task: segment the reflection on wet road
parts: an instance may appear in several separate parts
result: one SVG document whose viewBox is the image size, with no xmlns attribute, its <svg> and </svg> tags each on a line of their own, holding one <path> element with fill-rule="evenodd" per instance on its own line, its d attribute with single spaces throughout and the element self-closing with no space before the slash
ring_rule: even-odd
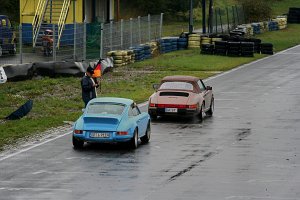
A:
<svg viewBox="0 0 300 200">
<path fill-rule="evenodd" d="M 196 118 L 160 118 L 152 122 L 152 137 L 149 144 L 141 145 L 135 150 L 127 150 L 123 145 L 96 145 L 88 144 L 82 151 L 76 151 L 72 149 L 70 134 L 61 138 L 0 162 L 0 199 L 124 199 L 159 200 L 196 199 L 212 200 L 225 199 L 241 200 L 256 199 L 277 199 L 288 200 L 300 198 L 300 137 L 299 133 L 300 127 L 300 57 L 294 53 L 300 51 L 300 47 L 296 47 L 284 53 L 276 55 L 225 74 L 216 78 L 207 80 L 206 83 L 212 86 L 215 94 L 215 112 L 213 117 L 206 117 L 202 122 Z"/>
</svg>

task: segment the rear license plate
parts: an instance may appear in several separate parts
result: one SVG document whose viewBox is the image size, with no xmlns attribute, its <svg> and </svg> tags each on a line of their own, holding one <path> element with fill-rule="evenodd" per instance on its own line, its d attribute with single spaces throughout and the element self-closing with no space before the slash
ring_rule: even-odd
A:
<svg viewBox="0 0 300 200">
<path fill-rule="evenodd" d="M 109 138 L 110 136 L 110 134 L 108 133 L 104 133 L 92 132 L 91 134 L 90 132 L 90 137 L 93 138 Z"/>
<path fill-rule="evenodd" d="M 178 111 L 178 109 L 176 108 L 165 108 L 165 112 L 173 113 L 177 113 Z"/>
</svg>

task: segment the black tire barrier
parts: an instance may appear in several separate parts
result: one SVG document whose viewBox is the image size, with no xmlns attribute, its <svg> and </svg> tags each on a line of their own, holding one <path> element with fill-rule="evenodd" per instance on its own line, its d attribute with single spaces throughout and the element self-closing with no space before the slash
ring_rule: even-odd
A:
<svg viewBox="0 0 300 200">
<path fill-rule="evenodd" d="M 241 44 L 240 42 L 228 42 L 227 44 L 229 48 L 240 48 Z"/>
<path fill-rule="evenodd" d="M 241 42 L 241 48 L 244 48 L 249 47 L 254 48 L 254 42 Z"/>
<path fill-rule="evenodd" d="M 30 64 L 12 65 L 7 65 L 3 66 L 8 81 L 18 81 L 29 80 L 33 78 L 35 76 L 45 76 L 49 77 L 66 76 L 76 76 L 78 77 L 83 76 L 86 70 L 82 63 L 78 62 L 65 62 L 61 61 L 63 62 L 38 62 Z"/>
<path fill-rule="evenodd" d="M 226 56 L 227 54 L 227 50 L 225 49 L 215 49 L 214 51 L 215 55 L 217 55 Z"/>
<path fill-rule="evenodd" d="M 78 63 L 78 64 L 70 62 L 38 62 L 33 64 L 33 68 L 34 72 L 36 75 L 53 77 L 60 76 L 83 76 L 86 70 L 84 69 L 83 65 Z"/>
<path fill-rule="evenodd" d="M 254 46 L 252 47 L 242 47 L 240 48 L 241 52 L 253 52 L 254 54 Z"/>
<path fill-rule="evenodd" d="M 230 31 L 230 36 L 243 36 L 244 34 L 244 32 L 236 31 Z"/>
<path fill-rule="evenodd" d="M 300 8 L 291 7 L 290 9 L 289 7 L 288 20 L 287 18 L 288 23 L 300 23 Z"/>
<path fill-rule="evenodd" d="M 34 75 L 35 74 L 34 69 L 32 64 L 23 64 L 19 65 L 4 65 L 3 68 L 7 77 L 7 80 L 10 81 L 16 81 L 31 80 Z"/>
<path fill-rule="evenodd" d="M 226 41 L 216 41 L 215 43 L 215 47 L 216 46 L 222 47 L 220 46 L 224 47 L 227 47 L 227 43 L 229 42 Z"/>
<path fill-rule="evenodd" d="M 261 43 L 260 48 L 262 54 L 268 54 L 273 55 L 274 54 L 273 49 L 273 44 L 269 43 Z"/>
<path fill-rule="evenodd" d="M 254 57 L 254 53 L 252 52 L 242 52 L 241 55 L 241 57 Z"/>
<path fill-rule="evenodd" d="M 261 54 L 273 55 L 275 53 L 273 51 L 263 50 L 261 50 Z"/>
</svg>

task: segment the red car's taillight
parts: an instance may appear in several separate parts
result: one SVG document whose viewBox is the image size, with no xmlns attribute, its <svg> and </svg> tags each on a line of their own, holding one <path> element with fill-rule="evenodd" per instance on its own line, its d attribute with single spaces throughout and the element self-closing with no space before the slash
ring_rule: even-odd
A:
<svg viewBox="0 0 300 200">
<path fill-rule="evenodd" d="M 193 104 L 195 105 L 189 105 L 188 108 L 191 109 L 197 109 L 198 108 L 198 104 Z"/>
<path fill-rule="evenodd" d="M 81 130 L 74 130 L 74 133 L 77 134 L 83 134 L 83 131 Z"/>
<path fill-rule="evenodd" d="M 188 108 L 188 106 L 187 105 L 173 104 L 157 104 L 157 107 L 160 108 L 177 108 L 181 109 L 184 108 Z"/>
<path fill-rule="evenodd" d="M 156 107 L 156 104 L 152 103 L 151 104 L 150 102 L 149 107 Z"/>
</svg>

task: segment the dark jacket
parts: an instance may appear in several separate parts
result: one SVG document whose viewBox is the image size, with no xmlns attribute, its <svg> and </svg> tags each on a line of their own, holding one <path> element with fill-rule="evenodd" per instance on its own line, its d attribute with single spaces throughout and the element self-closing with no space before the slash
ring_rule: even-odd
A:
<svg viewBox="0 0 300 200">
<path fill-rule="evenodd" d="M 95 87 L 93 87 L 93 82 L 90 77 L 85 75 L 82 79 L 81 81 L 82 93 L 82 98 L 86 105 L 90 100 L 96 97 Z"/>
</svg>

